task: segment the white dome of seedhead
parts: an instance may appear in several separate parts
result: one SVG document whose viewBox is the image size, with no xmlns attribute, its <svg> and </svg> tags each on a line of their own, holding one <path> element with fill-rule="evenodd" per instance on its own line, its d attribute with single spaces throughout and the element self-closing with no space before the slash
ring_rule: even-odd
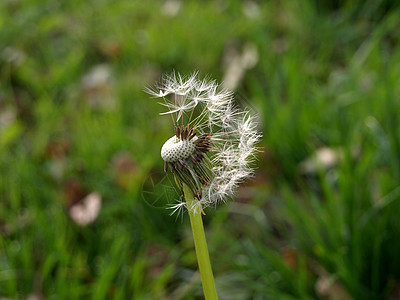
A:
<svg viewBox="0 0 400 300">
<path fill-rule="evenodd" d="M 161 99 L 159 103 L 167 109 L 161 115 L 170 115 L 173 123 L 175 134 L 165 142 L 161 150 L 161 156 L 165 163 L 165 172 L 172 171 L 178 181 L 187 185 L 192 191 L 198 201 L 192 202 L 191 207 L 187 207 L 186 202 L 181 202 L 173 207 L 175 211 L 183 207 L 199 213 L 209 206 L 214 206 L 233 197 L 238 185 L 253 174 L 252 164 L 254 160 L 258 142 L 261 136 L 258 132 L 254 117 L 246 110 L 242 111 L 235 105 L 232 92 L 220 88 L 215 81 L 206 79 L 199 79 L 196 72 L 186 79 L 179 74 L 165 75 L 161 83 L 153 89 L 147 89 L 148 94 Z"/>
</svg>

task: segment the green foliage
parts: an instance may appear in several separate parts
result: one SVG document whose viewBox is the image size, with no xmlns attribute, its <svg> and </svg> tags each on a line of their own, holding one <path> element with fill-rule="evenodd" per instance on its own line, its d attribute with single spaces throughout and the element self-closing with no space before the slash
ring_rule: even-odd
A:
<svg viewBox="0 0 400 300">
<path fill-rule="evenodd" d="M 245 71 L 237 89 L 259 112 L 264 136 L 256 177 L 240 189 L 237 201 L 208 212 L 204 219 L 220 299 L 312 299 L 342 295 L 341 299 L 386 299 L 397 294 L 400 287 L 400 222 L 398 217 L 400 193 L 400 104 L 399 100 L 400 56 L 400 8 L 392 1 L 127 1 L 17 1 L 0 1 L 0 297 L 23 299 L 31 295 L 54 299 L 201 299 L 200 280 L 187 216 L 171 216 L 165 208 L 177 195 L 168 187 L 169 180 L 164 178 L 159 150 L 172 131 L 168 117 L 158 117 L 161 107 L 142 91 L 164 72 L 190 73 L 195 70 L 221 80 L 226 70 L 227 53 L 241 52 L 248 44 L 257 49 L 258 59 L 256 66 Z M 70 218 L 69 209 L 92 191 L 99 193 L 102 199 L 100 214 L 92 224 L 80 226 Z M 304 172 L 303 163 L 322 147 L 331 149 L 336 159 L 334 164 L 314 163 L 312 171 Z"/>
</svg>

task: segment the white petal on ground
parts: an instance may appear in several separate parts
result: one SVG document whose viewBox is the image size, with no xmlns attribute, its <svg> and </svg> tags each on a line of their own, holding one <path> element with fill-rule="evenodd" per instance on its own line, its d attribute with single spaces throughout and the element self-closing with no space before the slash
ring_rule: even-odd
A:
<svg viewBox="0 0 400 300">
<path fill-rule="evenodd" d="M 77 224 L 81 226 L 85 226 L 93 222 L 97 217 L 100 211 L 101 207 L 101 197 L 99 193 L 93 192 L 88 195 L 79 203 L 72 206 L 69 211 L 70 216 Z"/>
</svg>

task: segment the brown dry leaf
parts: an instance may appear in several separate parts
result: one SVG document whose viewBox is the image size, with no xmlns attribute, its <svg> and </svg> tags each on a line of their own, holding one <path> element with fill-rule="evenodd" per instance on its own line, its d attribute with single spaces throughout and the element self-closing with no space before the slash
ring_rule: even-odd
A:
<svg viewBox="0 0 400 300">
<path fill-rule="evenodd" d="M 280 54 L 288 50 L 289 48 L 289 43 L 287 39 L 282 37 L 281 37 L 274 40 L 271 45 L 272 50 L 277 54 Z"/>
<path fill-rule="evenodd" d="M 64 159 L 69 148 L 69 143 L 64 139 L 58 139 L 60 140 L 56 140 L 49 143 L 46 148 L 46 155 L 52 158 L 59 159 Z"/>
<path fill-rule="evenodd" d="M 128 152 L 120 152 L 115 155 L 112 160 L 112 168 L 113 176 L 115 180 L 119 186 L 125 189 L 129 189 L 133 183 L 138 170 L 136 163 L 133 160 Z"/>
<path fill-rule="evenodd" d="M 52 178 L 56 181 L 61 181 L 64 177 L 67 164 L 66 158 L 69 147 L 69 143 L 63 139 L 53 141 L 48 144 L 45 150 L 45 153 L 48 158 L 49 168 L 49 172 Z"/>
<path fill-rule="evenodd" d="M 298 263 L 298 254 L 296 249 L 290 247 L 286 247 L 282 249 L 282 252 L 285 263 L 291 268 L 296 270 Z"/>
<path fill-rule="evenodd" d="M 151 244 L 149 248 L 147 253 L 147 257 L 149 257 L 149 262 L 152 262 L 151 263 L 147 271 L 148 271 L 148 275 L 152 278 L 158 278 L 160 274 L 164 268 L 165 264 L 168 262 L 168 258 L 169 256 L 167 251 L 163 248 L 155 244 Z"/>
<path fill-rule="evenodd" d="M 79 181 L 71 179 L 64 186 L 64 195 L 67 206 L 70 207 L 78 203 L 84 198 L 85 194 L 85 192 L 82 186 Z"/>
<path fill-rule="evenodd" d="M 119 41 L 115 40 L 107 40 L 101 42 L 99 48 L 100 46 L 100 51 L 105 55 L 112 58 L 115 58 L 121 55 L 122 51 L 121 43 Z"/>
<path fill-rule="evenodd" d="M 389 294 L 387 299 L 390 300 L 399 300 L 400 298 L 400 283 L 399 283 L 392 279 L 389 279 L 389 284 L 387 285 L 392 286 L 392 287 Z"/>
</svg>

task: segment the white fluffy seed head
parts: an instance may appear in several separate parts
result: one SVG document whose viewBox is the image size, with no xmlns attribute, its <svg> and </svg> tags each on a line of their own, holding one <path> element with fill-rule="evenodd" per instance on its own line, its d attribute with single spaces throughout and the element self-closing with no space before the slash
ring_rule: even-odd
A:
<svg viewBox="0 0 400 300">
<path fill-rule="evenodd" d="M 165 142 L 161 150 L 161 156 L 165 162 L 177 162 L 175 161 L 185 160 L 191 156 L 196 150 L 196 146 L 194 142 L 196 140 L 196 136 L 191 140 L 182 140 L 175 136 L 173 136 Z"/>
<path fill-rule="evenodd" d="M 198 207 L 186 207 L 189 211 L 200 212 L 208 206 L 214 206 L 233 197 L 236 189 L 239 184 L 252 175 L 254 168 L 253 164 L 258 149 L 257 145 L 262 135 L 257 131 L 257 120 L 249 111 L 241 109 L 236 105 L 231 91 L 220 88 L 216 81 L 208 79 L 199 79 L 198 74 L 194 73 L 188 77 L 184 77 L 179 74 L 164 75 L 160 84 L 154 89 L 147 89 L 148 93 L 157 98 L 161 98 L 160 103 L 167 109 L 162 114 L 171 116 L 174 127 L 185 127 L 192 128 L 198 137 L 208 135 L 210 147 L 204 155 L 208 162 L 200 172 L 193 171 L 193 166 L 188 162 L 185 172 L 186 176 L 198 177 L 207 175 L 209 180 L 201 182 L 201 187 L 194 191 L 198 197 L 196 203 Z M 161 155 L 164 160 L 169 163 L 184 161 L 197 151 L 194 141 L 199 138 L 195 137 L 191 140 L 182 140 L 175 136 L 167 141 L 162 148 Z M 203 174 L 208 167 L 211 173 Z M 181 208 L 184 204 L 179 203 L 176 207 Z M 194 180 L 199 183 L 199 177 Z"/>
</svg>

